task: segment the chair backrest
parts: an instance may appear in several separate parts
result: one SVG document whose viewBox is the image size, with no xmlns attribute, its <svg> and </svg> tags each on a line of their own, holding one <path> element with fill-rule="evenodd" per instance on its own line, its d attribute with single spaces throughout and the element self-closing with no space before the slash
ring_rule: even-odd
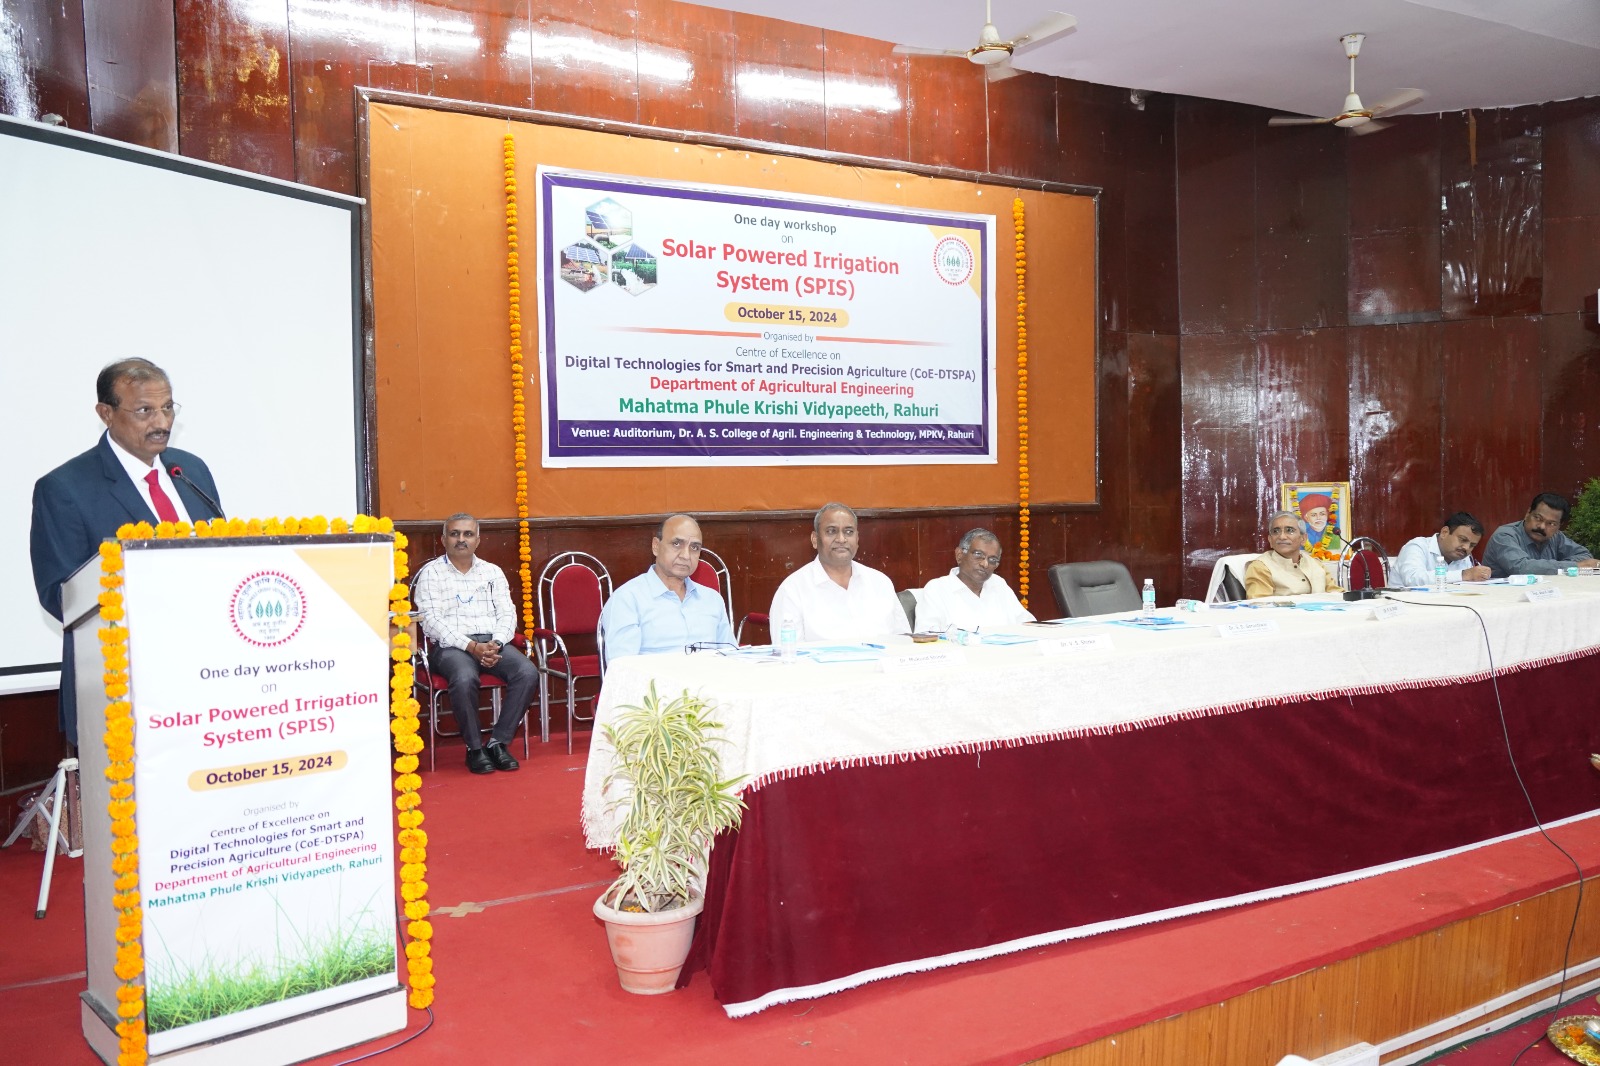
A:
<svg viewBox="0 0 1600 1066">
<path fill-rule="evenodd" d="M 1126 566 L 1116 561 L 1103 560 L 1090 562 L 1058 564 L 1049 568 L 1049 580 L 1060 610 L 1068 617 L 1079 617 L 1136 610 L 1142 605 L 1140 595 Z"/>
<path fill-rule="evenodd" d="M 1245 567 L 1260 554 L 1251 552 L 1223 555 L 1215 560 L 1204 602 L 1212 603 L 1237 601 L 1245 598 L 1243 586 Z"/>
<path fill-rule="evenodd" d="M 1348 582 L 1347 589 L 1356 590 L 1369 587 L 1376 589 L 1386 587 L 1386 569 L 1380 553 L 1373 549 L 1363 548 L 1354 553 L 1349 561 Z M 1370 574 L 1370 586 L 1367 581 Z"/>
<path fill-rule="evenodd" d="M 919 603 L 917 590 L 907 589 L 898 591 L 897 595 L 912 632 L 916 632 L 916 616 Z"/>
<path fill-rule="evenodd" d="M 600 612 L 612 589 L 611 578 L 605 567 L 597 558 L 584 552 L 570 551 L 555 555 L 545 566 L 539 578 L 539 598 L 540 626 L 564 637 L 576 635 L 598 636 Z"/>
<path fill-rule="evenodd" d="M 698 565 L 691 577 L 695 582 L 719 594 L 723 600 L 731 626 L 734 616 L 730 572 L 725 562 L 714 552 L 709 549 L 702 548 Z"/>
</svg>

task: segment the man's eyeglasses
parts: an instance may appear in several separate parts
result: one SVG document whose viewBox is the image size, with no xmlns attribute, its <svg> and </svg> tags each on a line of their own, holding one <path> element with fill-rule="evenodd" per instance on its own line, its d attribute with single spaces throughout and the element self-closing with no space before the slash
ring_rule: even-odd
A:
<svg viewBox="0 0 1600 1066">
<path fill-rule="evenodd" d="M 1270 535 L 1284 535 L 1301 532 L 1300 527 L 1297 525 L 1293 526 L 1276 526 L 1270 527 L 1268 531 Z"/>
<path fill-rule="evenodd" d="M 181 405 L 176 403 L 168 403 L 159 407 L 143 406 L 136 408 L 124 409 L 117 405 L 110 405 L 140 422 L 147 422 L 160 415 L 175 419 L 181 410 Z"/>
<path fill-rule="evenodd" d="M 976 547 L 967 549 L 967 554 L 976 560 L 986 560 L 992 566 L 998 567 L 1001 562 L 1001 555 L 987 555 Z"/>
</svg>

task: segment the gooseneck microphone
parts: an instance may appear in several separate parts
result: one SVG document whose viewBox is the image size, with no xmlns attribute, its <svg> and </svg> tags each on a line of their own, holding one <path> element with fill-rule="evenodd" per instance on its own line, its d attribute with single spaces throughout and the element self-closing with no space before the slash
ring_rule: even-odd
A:
<svg viewBox="0 0 1600 1066">
<path fill-rule="evenodd" d="M 1388 552 L 1375 538 L 1363 536 L 1352 539 L 1345 550 L 1350 553 L 1350 565 L 1352 572 L 1357 561 L 1361 562 L 1363 574 L 1363 588 L 1347 590 L 1342 597 L 1347 601 L 1356 601 L 1375 598 L 1387 590 L 1387 573 L 1384 585 L 1374 587 L 1372 571 L 1375 565 L 1384 565 L 1379 561 L 1388 559 Z"/>
<path fill-rule="evenodd" d="M 168 468 L 168 472 L 172 478 L 182 482 L 193 490 L 211 509 L 215 518 L 227 518 L 216 501 L 211 498 L 201 487 L 183 473 L 181 466 L 174 464 Z"/>
</svg>

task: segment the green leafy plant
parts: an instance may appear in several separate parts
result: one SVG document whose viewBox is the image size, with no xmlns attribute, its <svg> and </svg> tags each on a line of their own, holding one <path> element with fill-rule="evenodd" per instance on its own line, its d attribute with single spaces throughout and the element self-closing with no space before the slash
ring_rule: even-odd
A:
<svg viewBox="0 0 1600 1066">
<path fill-rule="evenodd" d="M 713 704 L 686 691 L 667 702 L 661 699 L 652 683 L 641 704 L 622 706 L 616 718 L 603 726 L 603 733 L 615 751 L 615 765 L 605 784 L 622 783 L 627 789 L 613 804 L 627 809 L 619 829 L 614 857 L 624 871 L 601 896 L 601 902 L 616 910 L 654 912 L 684 906 L 701 883 L 712 840 L 718 832 L 738 827 L 745 806 L 735 790 L 743 779 L 723 779 L 715 732 L 723 727 L 712 719 Z"/>
<path fill-rule="evenodd" d="M 1582 545 L 1600 559 L 1600 478 L 1593 478 L 1585 484 L 1573 506 L 1568 526 L 1565 531 L 1570 537 Z"/>
</svg>

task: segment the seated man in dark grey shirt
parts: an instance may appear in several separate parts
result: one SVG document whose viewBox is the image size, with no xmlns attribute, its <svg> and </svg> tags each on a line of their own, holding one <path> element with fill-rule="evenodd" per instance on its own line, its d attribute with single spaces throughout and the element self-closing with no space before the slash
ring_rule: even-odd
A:
<svg viewBox="0 0 1600 1066">
<path fill-rule="evenodd" d="M 1559 531 L 1570 511 L 1570 505 L 1562 495 L 1543 492 L 1534 498 L 1523 520 L 1501 526 L 1490 536 L 1483 558 L 1484 564 L 1490 567 L 1494 578 L 1504 578 L 1513 574 L 1555 574 L 1564 571 L 1569 563 L 1595 564 L 1590 550 Z"/>
</svg>

